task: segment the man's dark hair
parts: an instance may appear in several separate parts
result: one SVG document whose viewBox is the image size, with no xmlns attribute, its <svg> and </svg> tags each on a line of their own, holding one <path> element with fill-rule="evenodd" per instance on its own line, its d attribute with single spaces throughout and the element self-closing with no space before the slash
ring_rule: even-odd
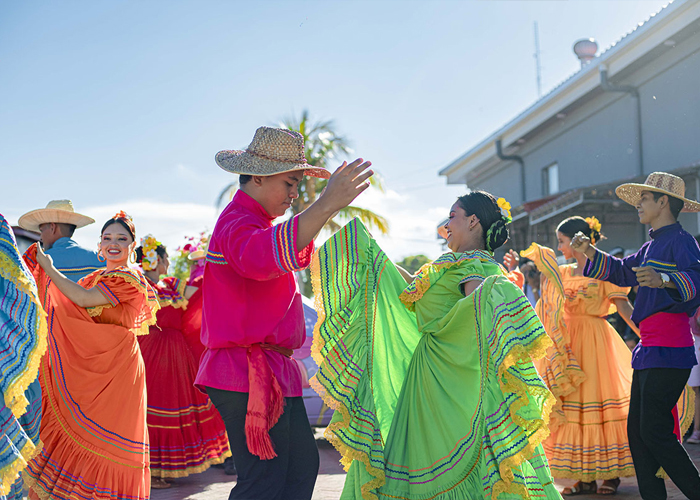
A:
<svg viewBox="0 0 700 500">
<path fill-rule="evenodd" d="M 668 196 L 669 203 L 669 207 L 672 215 L 677 220 L 680 213 L 684 206 L 684 201 L 680 199 L 661 192 L 652 191 L 654 201 L 658 201 L 661 196 Z"/>
<path fill-rule="evenodd" d="M 518 267 L 521 268 L 526 265 L 532 263 L 534 264 L 534 261 L 526 257 L 520 257 L 519 264 L 518 262 Z"/>
<path fill-rule="evenodd" d="M 60 233 L 65 237 L 71 238 L 73 235 L 76 229 L 76 225 L 64 223 L 56 223 Z"/>
<path fill-rule="evenodd" d="M 252 179 L 252 175 L 244 174 L 240 174 L 239 177 L 239 185 L 241 185 L 241 186 L 247 183 Z"/>
</svg>

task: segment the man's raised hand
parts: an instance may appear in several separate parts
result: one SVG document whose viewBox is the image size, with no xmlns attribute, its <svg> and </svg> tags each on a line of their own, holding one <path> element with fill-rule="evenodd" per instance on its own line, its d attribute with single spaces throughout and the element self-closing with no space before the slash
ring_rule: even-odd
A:
<svg viewBox="0 0 700 500">
<path fill-rule="evenodd" d="M 371 162 L 365 162 L 361 157 L 349 164 L 345 162 L 332 174 L 324 191 L 320 198 L 335 212 L 347 206 L 355 200 L 370 184 L 368 179 L 375 173 L 370 169 Z"/>
</svg>

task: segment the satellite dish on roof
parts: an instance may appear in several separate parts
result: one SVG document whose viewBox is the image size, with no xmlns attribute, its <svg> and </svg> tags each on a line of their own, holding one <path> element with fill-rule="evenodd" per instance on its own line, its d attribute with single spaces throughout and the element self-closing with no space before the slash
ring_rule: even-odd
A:
<svg viewBox="0 0 700 500">
<path fill-rule="evenodd" d="M 583 67 L 596 57 L 596 54 L 598 50 L 598 44 L 594 39 L 590 38 L 588 39 L 583 39 L 576 42 L 573 47 L 573 50 L 577 57 L 580 60 L 582 68 Z"/>
</svg>

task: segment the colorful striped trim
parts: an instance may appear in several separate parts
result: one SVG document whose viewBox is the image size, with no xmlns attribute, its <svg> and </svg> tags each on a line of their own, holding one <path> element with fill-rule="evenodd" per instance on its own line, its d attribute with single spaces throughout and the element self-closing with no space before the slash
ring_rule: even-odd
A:
<svg viewBox="0 0 700 500">
<path fill-rule="evenodd" d="M 609 276 L 611 268 L 610 264 L 611 256 L 601 251 L 597 250 L 593 260 L 590 261 L 590 265 L 586 272 L 587 277 L 605 281 Z"/>
<path fill-rule="evenodd" d="M 459 254 L 451 252 L 444 254 L 434 261 L 423 266 L 421 268 L 414 279 L 404 290 L 400 295 L 399 299 L 405 306 L 411 310 L 414 308 L 414 303 L 418 301 L 428 289 L 444 272 L 453 267 L 475 260 L 496 265 L 500 267 L 493 257 L 491 253 L 481 250 L 476 250 Z M 463 283 L 471 279 L 485 279 L 482 277 L 477 278 L 477 273 L 471 273 Z"/>
<path fill-rule="evenodd" d="M 298 258 L 302 252 L 297 252 L 296 248 L 297 230 L 297 215 L 295 217 L 273 227 L 273 254 L 277 265 L 282 271 L 289 272 L 293 272 L 304 268 L 306 266 L 299 262 Z"/>
<path fill-rule="evenodd" d="M 652 267 L 658 271 L 665 272 L 671 272 L 677 270 L 677 266 L 673 263 L 669 263 L 656 260 L 652 259 L 648 259 L 644 264 Z"/>
<path fill-rule="evenodd" d="M 227 261 L 222 253 L 218 253 L 211 250 L 208 250 L 206 258 L 206 261 L 213 264 L 222 265 L 228 265 Z"/>
<path fill-rule="evenodd" d="M 677 265 L 674 263 L 670 263 L 652 259 L 648 259 L 644 264 L 645 266 L 649 266 L 655 269 L 656 271 L 665 273 L 669 275 L 670 279 L 674 282 L 683 301 L 686 302 L 693 299 L 697 294 L 695 285 L 688 274 L 682 271 L 678 271 Z"/>
<path fill-rule="evenodd" d="M 63 273 L 91 272 L 105 268 L 102 266 L 82 266 L 80 267 L 60 267 L 56 269 Z"/>
<path fill-rule="evenodd" d="M 681 271 L 669 272 L 668 274 L 670 278 L 675 284 L 682 299 L 685 302 L 692 300 L 697 294 L 695 285 L 688 274 Z"/>
<path fill-rule="evenodd" d="M 483 281 L 486 277 L 482 275 L 475 273 L 473 273 L 466 276 L 460 280 L 459 284 L 464 284 L 470 281 L 478 280 Z"/>
<path fill-rule="evenodd" d="M 7 221 L 0 215 L 0 296 L 0 343 L 3 355 L 0 359 L 0 397 L 17 419 L 25 413 L 28 403 L 25 391 L 37 377 L 40 361 L 47 347 L 47 331 L 46 314 L 42 306 L 34 279 L 30 270 L 20 254 L 12 231 Z M 35 258 L 29 249 L 27 253 L 28 261 Z"/>
<path fill-rule="evenodd" d="M 97 289 L 104 295 L 106 300 L 108 301 L 110 305 L 115 306 L 119 304 L 120 302 L 119 298 L 110 290 L 108 286 L 101 282 L 96 285 Z"/>
<path fill-rule="evenodd" d="M 174 277 L 165 277 L 161 283 L 156 284 L 149 281 L 149 282 L 156 292 L 158 298 L 159 304 L 161 308 L 171 306 L 175 308 L 186 308 L 188 304 L 188 299 L 185 298 L 185 290 L 187 286 L 186 282 Z"/>
</svg>

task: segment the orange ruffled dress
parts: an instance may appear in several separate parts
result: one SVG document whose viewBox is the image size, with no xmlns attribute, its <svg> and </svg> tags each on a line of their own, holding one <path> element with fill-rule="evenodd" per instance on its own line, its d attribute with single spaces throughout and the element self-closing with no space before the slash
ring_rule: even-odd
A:
<svg viewBox="0 0 700 500">
<path fill-rule="evenodd" d="M 140 272 L 123 266 L 111 271 L 99 270 L 83 278 L 79 283 L 86 288 L 98 287 L 109 304 L 86 309 L 78 307 L 59 291 L 35 261 L 36 249 L 31 246 L 24 257 L 33 269 L 42 303 L 48 314 L 49 342 L 48 355 L 43 358 L 39 376 L 43 394 L 40 436 L 44 444 L 42 452 L 29 463 L 27 482 L 32 489 L 31 498 L 70 500 L 144 500 L 150 497 L 149 447 L 146 420 L 146 383 L 144 366 L 136 336 L 148 333 L 149 325 L 154 324 L 159 306 L 155 293 Z"/>
<path fill-rule="evenodd" d="M 161 308 L 157 314 L 157 326 L 150 326 L 150 335 L 138 338 L 146 370 L 148 399 L 147 420 L 150 443 L 151 476 L 163 478 L 185 477 L 191 474 L 205 471 L 213 464 L 222 463 L 230 454 L 225 426 L 218 412 L 213 406 L 209 398 L 194 387 L 194 381 L 197 373 L 199 356 L 203 348 L 199 339 L 197 322 L 201 328 L 201 289 L 197 291 L 190 302 L 184 296 L 186 282 L 169 276 L 157 284 L 150 283 L 156 290 Z M 195 338 L 200 347 L 195 350 L 187 342 Z"/>
</svg>

